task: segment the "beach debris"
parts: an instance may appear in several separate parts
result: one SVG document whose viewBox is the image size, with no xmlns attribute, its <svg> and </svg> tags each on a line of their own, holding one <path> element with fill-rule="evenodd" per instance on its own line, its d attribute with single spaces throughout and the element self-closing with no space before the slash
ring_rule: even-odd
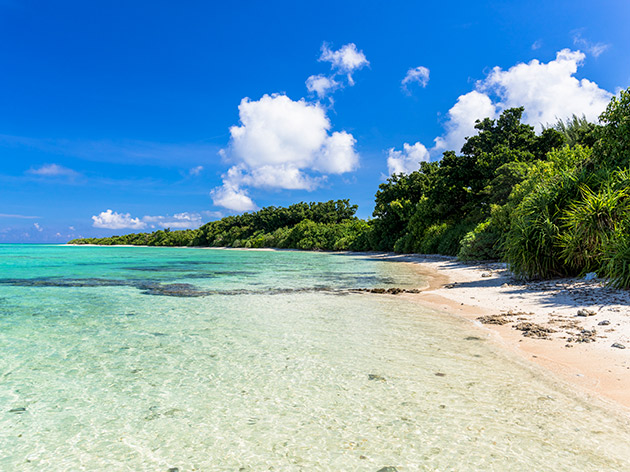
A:
<svg viewBox="0 0 630 472">
<path fill-rule="evenodd" d="M 592 316 L 593 316 L 597 314 L 595 311 L 588 309 L 580 309 L 579 311 L 578 309 L 577 316 L 585 317 Z"/>
<path fill-rule="evenodd" d="M 626 348 L 625 345 L 618 343 L 613 343 L 611 347 L 620 349 L 624 349 Z"/>
<path fill-rule="evenodd" d="M 492 276 L 492 273 L 490 272 L 483 272 L 481 275 L 482 278 L 487 278 Z"/>
<path fill-rule="evenodd" d="M 606 326 L 611 324 L 612 323 L 608 320 L 603 320 L 599 322 L 598 325 L 602 326 Z"/>
<path fill-rule="evenodd" d="M 559 323 L 558 327 L 562 329 L 580 329 L 583 327 L 582 326 L 578 320 L 572 319 L 554 318 L 550 320 L 549 319 L 549 323 L 554 323 L 552 324 Z"/>
<path fill-rule="evenodd" d="M 586 329 L 582 329 L 578 334 L 571 337 L 567 339 L 567 342 L 583 343 L 587 343 L 594 342 L 596 337 L 597 331 L 594 329 L 590 330 Z"/>
<path fill-rule="evenodd" d="M 403 293 L 419 293 L 422 291 L 418 289 L 408 289 L 396 287 L 392 287 L 388 288 L 361 288 L 350 290 L 356 292 L 363 292 L 379 294 L 388 294 L 397 295 Z"/>
<path fill-rule="evenodd" d="M 13 408 L 8 411 L 10 413 L 12 413 L 21 414 L 26 412 L 26 408 L 24 407 L 16 407 L 18 408 Z"/>
<path fill-rule="evenodd" d="M 597 273 L 593 272 L 589 272 L 584 276 L 584 280 L 586 281 L 590 281 L 596 279 L 597 279 Z"/>
<path fill-rule="evenodd" d="M 464 338 L 464 340 L 471 341 L 481 341 L 484 339 L 476 336 L 468 336 Z"/>
<path fill-rule="evenodd" d="M 450 284 L 446 284 L 445 283 L 444 288 L 451 289 L 456 287 L 458 285 L 455 283 L 448 283 Z"/>
<path fill-rule="evenodd" d="M 167 472 L 179 472 L 179 468 L 177 467 L 173 467 L 169 468 Z"/>
<path fill-rule="evenodd" d="M 506 317 L 512 315 L 504 314 L 498 315 L 489 315 L 481 316 L 476 319 L 483 324 L 491 324 L 502 325 L 512 322 Z"/>
<path fill-rule="evenodd" d="M 377 472 L 398 472 L 398 469 L 395 467 L 391 466 L 387 466 L 378 470 Z"/>
<path fill-rule="evenodd" d="M 386 380 L 383 376 L 376 374 L 368 374 L 368 380 L 372 380 L 385 382 Z"/>
<path fill-rule="evenodd" d="M 549 339 L 549 334 L 556 332 L 554 329 L 530 322 L 523 322 L 516 324 L 513 328 L 517 330 L 522 331 L 523 336 L 528 337 L 543 339 Z"/>
<path fill-rule="evenodd" d="M 446 374 L 441 372 L 437 372 L 436 371 L 435 376 L 441 377 L 445 377 L 446 375 Z"/>
</svg>

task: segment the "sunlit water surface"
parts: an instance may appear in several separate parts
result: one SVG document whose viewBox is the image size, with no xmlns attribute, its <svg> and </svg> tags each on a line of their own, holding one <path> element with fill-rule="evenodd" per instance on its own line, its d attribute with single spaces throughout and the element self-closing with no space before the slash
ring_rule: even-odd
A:
<svg viewBox="0 0 630 472">
<path fill-rule="evenodd" d="M 161 248 L 79 247 L 0 245 L 0 471 L 88 470 L 137 471 L 296 470 L 375 471 L 390 465 L 400 471 L 578 471 L 630 470 L 630 428 L 625 417 L 588 402 L 534 369 L 524 366 L 499 351 L 466 321 L 434 313 L 399 296 L 350 293 L 346 289 L 362 287 L 418 287 L 424 283 L 410 266 L 359 256 L 295 252 L 267 252 Z"/>
</svg>

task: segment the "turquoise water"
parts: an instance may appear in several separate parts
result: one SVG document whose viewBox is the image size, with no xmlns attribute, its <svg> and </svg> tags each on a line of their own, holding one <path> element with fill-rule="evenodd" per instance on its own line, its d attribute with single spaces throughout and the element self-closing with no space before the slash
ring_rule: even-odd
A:
<svg viewBox="0 0 630 472">
<path fill-rule="evenodd" d="M 168 471 L 264 470 L 287 471 L 374 471 L 393 465 L 400 471 L 591 471 L 630 469 L 630 427 L 625 417 L 591 403 L 498 350 L 467 322 L 432 312 L 401 297 L 348 292 L 355 287 L 422 286 L 422 282 L 410 266 L 360 256 L 294 252 L 266 252 L 193 249 L 0 245 L 0 470 L 33 471 L 91 470 Z"/>
</svg>

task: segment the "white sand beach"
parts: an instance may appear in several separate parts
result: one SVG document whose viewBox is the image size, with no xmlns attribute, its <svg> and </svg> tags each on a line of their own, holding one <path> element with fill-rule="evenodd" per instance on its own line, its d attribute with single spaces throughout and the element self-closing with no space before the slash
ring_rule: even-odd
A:
<svg viewBox="0 0 630 472">
<path fill-rule="evenodd" d="M 389 255 L 387 259 L 404 261 L 417 265 L 419 271 L 430 279 L 429 286 L 419 294 L 403 294 L 435 309 L 460 315 L 467 318 L 503 346 L 548 369 L 555 375 L 589 392 L 614 401 L 626 408 L 630 408 L 630 292 L 608 288 L 602 280 L 565 279 L 531 282 L 519 281 L 513 277 L 504 264 L 493 263 L 465 264 L 452 258 L 438 257 L 395 256 Z"/>
</svg>

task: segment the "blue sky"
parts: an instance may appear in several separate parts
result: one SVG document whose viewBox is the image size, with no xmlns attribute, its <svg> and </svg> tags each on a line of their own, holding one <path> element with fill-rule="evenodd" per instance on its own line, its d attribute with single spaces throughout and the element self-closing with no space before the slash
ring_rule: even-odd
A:
<svg viewBox="0 0 630 472">
<path fill-rule="evenodd" d="M 613 94 L 630 85 L 630 1 L 483 2 L 316 2 L 49 2 L 0 0 L 0 242 L 62 242 L 76 236 L 102 236 L 155 229 L 193 227 L 220 216 L 269 205 L 346 198 L 359 205 L 359 216 L 370 216 L 375 191 L 391 171 L 411 172 L 421 160 L 437 160 L 444 149 L 457 149 L 477 118 L 496 115 L 509 106 L 525 105 L 527 121 L 537 127 L 578 112 L 594 120 Z"/>
</svg>

